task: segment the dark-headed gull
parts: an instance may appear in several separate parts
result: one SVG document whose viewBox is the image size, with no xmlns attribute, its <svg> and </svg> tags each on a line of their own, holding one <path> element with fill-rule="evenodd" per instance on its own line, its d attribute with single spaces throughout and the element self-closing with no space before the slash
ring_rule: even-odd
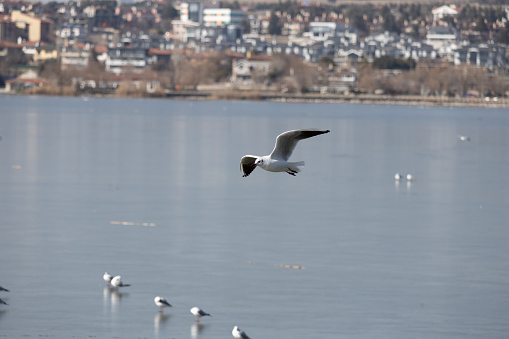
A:
<svg viewBox="0 0 509 339">
<path fill-rule="evenodd" d="M 246 155 L 241 158 L 240 169 L 243 177 L 247 177 L 258 166 L 265 170 L 272 172 L 286 172 L 294 177 L 300 171 L 299 166 L 304 166 L 304 161 L 294 162 L 288 162 L 288 161 L 299 140 L 305 139 L 330 132 L 329 130 L 307 129 L 301 129 L 299 130 L 293 130 L 282 133 L 276 139 L 275 147 L 270 155 L 262 156 Z"/>
<path fill-rule="evenodd" d="M 0 291 L 4 291 L 9 292 L 9 290 L 1 286 L 0 287 Z"/>
<path fill-rule="evenodd" d="M 166 307 L 172 307 L 172 305 L 165 299 L 158 296 L 157 295 L 154 299 L 155 304 L 160 308 L 160 312 L 163 312 L 163 308 Z"/>
<path fill-rule="evenodd" d="M 121 277 L 122 276 L 118 275 L 113 278 L 112 277 L 111 284 L 112 286 L 118 289 L 120 287 L 126 287 L 130 286 L 130 284 L 126 284 L 122 282 Z"/>
<path fill-rule="evenodd" d="M 232 334 L 234 338 L 241 339 L 250 339 L 250 337 L 242 330 L 237 326 L 235 326 L 232 331 Z"/>
<path fill-rule="evenodd" d="M 108 284 L 109 287 L 111 283 L 111 281 L 113 278 L 113 276 L 107 272 L 105 272 L 103 276 L 103 280 L 105 280 Z"/>
<path fill-rule="evenodd" d="M 196 321 L 199 322 L 199 319 L 204 316 L 210 316 L 210 314 L 204 311 L 198 307 L 194 307 L 190 309 L 190 312 L 197 317 Z"/>
</svg>

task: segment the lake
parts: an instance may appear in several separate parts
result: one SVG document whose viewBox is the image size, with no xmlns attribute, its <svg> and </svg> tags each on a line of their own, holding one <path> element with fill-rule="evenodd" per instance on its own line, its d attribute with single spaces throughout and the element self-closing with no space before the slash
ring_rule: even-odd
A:
<svg viewBox="0 0 509 339">
<path fill-rule="evenodd" d="M 0 305 L 0 337 L 109 338 L 232 338 L 231 329 L 236 325 L 255 338 L 506 338 L 509 331 L 509 116 L 507 109 L 226 101 L 195 101 L 150 99 L 72 98 L 0 95 L 0 285 L 11 290 L 0 295 L 9 305 Z M 300 142 L 290 160 L 307 162 L 296 178 L 284 173 L 270 173 L 258 168 L 247 178 L 240 177 L 239 160 L 245 154 L 265 155 L 271 153 L 277 134 L 298 128 L 329 128 L 332 132 Z M 108 288 L 101 276 L 107 271 L 131 285 L 118 291 Z M 153 302 L 155 296 L 163 296 L 174 306 L 161 313 Z M 188 309 L 197 305 L 212 315 L 197 322 Z M 414 181 L 394 181 L 395 172 L 413 175 Z M 470 141 L 460 141 L 459 135 L 469 136 Z"/>
</svg>

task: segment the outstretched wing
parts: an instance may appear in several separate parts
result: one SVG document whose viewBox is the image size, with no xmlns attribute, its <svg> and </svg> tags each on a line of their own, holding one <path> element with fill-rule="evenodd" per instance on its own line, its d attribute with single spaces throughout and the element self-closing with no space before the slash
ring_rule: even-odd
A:
<svg viewBox="0 0 509 339">
<path fill-rule="evenodd" d="M 251 155 L 246 155 L 241 158 L 240 165 L 240 169 L 243 177 L 246 177 L 250 175 L 252 171 L 256 168 L 255 162 L 258 157 Z"/>
<path fill-rule="evenodd" d="M 288 161 L 299 140 L 305 139 L 330 132 L 329 130 L 309 129 L 301 129 L 299 130 L 293 130 L 285 132 L 281 134 L 277 137 L 275 146 L 270 156 L 271 158 L 275 158 L 285 160 L 283 161 Z"/>
</svg>

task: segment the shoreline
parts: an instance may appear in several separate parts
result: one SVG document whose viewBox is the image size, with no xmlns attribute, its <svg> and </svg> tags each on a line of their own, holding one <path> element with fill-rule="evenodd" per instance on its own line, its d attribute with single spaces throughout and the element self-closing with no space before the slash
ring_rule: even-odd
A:
<svg viewBox="0 0 509 339">
<path fill-rule="evenodd" d="M 164 93 L 141 95 L 138 96 L 134 95 L 128 96 L 105 94 L 91 94 L 61 95 L 54 93 L 43 93 L 39 92 L 25 93 L 20 93 L 0 92 L 0 95 L 17 95 L 22 96 L 29 95 L 74 97 L 99 97 L 122 98 L 156 98 L 196 100 L 236 100 L 259 101 L 289 102 L 294 103 L 343 103 L 373 105 L 393 105 L 426 106 L 465 107 L 502 108 L 509 107 L 509 98 L 500 98 L 487 100 L 482 98 L 460 98 L 438 97 L 430 97 L 395 95 L 396 96 L 386 95 L 354 94 L 349 95 L 339 94 L 323 94 L 315 93 L 297 94 L 279 93 L 271 91 L 244 91 L 246 90 L 225 91 L 195 90 L 197 91 L 168 91 Z"/>
<path fill-rule="evenodd" d="M 285 94 L 262 92 L 249 92 L 243 93 L 243 91 L 229 92 L 195 91 L 166 92 L 166 98 L 182 99 L 211 100 L 242 100 L 265 101 L 287 102 L 300 103 L 336 103 L 369 104 L 424 106 L 468 107 L 502 108 L 509 107 L 509 98 L 497 98 L 495 102 L 492 98 L 488 101 L 482 98 L 459 98 L 437 97 L 406 96 L 402 95 L 391 96 L 389 95 L 376 95 L 354 94 L 350 95 L 330 94 Z"/>
</svg>

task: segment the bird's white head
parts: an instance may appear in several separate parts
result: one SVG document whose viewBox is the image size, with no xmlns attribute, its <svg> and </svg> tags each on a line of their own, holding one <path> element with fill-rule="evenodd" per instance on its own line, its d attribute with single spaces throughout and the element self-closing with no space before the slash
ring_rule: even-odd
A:
<svg viewBox="0 0 509 339">
<path fill-rule="evenodd" d="M 263 156 L 264 157 L 259 157 L 255 160 L 254 165 L 263 168 L 269 163 L 269 159 L 267 157 Z"/>
</svg>

